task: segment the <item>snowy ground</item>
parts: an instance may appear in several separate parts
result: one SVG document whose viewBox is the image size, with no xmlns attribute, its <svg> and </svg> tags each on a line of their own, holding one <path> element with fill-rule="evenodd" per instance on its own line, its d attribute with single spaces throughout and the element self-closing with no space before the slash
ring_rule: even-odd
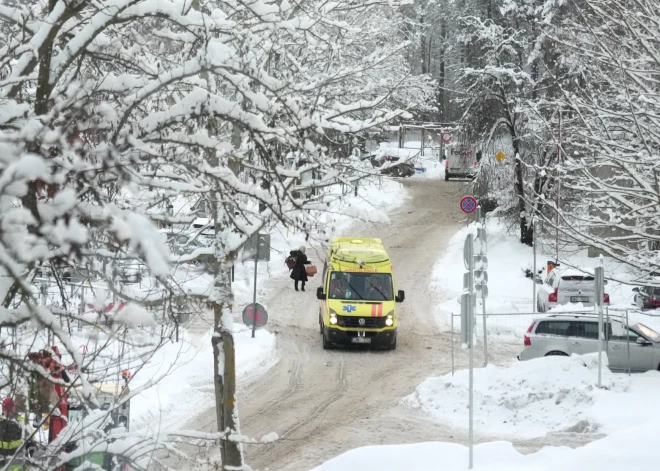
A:
<svg viewBox="0 0 660 471">
<path fill-rule="evenodd" d="M 516 362 L 504 368 L 492 365 L 475 370 L 475 427 L 480 434 L 501 437 L 535 438 L 558 432 L 585 433 L 609 433 L 622 428 L 633 428 L 651 417 L 660 418 L 660 405 L 655 398 L 660 387 L 660 373 L 654 372 L 631 376 L 614 374 L 605 369 L 602 378 L 603 389 L 597 389 L 597 363 L 596 354 L 591 355 L 555 358 L 548 357 L 526 362 Z M 418 386 L 415 393 L 403 400 L 406 405 L 423 411 L 435 420 L 460 428 L 468 427 L 468 412 L 466 393 L 468 386 L 468 370 L 459 370 L 456 374 L 428 379 Z"/>
<path fill-rule="evenodd" d="M 587 470 L 614 471 L 657 468 L 657 424 L 660 419 L 660 406 L 656 398 L 660 382 L 660 372 L 651 372 L 631 377 L 604 372 L 602 389 L 598 389 L 594 355 L 582 357 L 562 358 L 547 358 L 513 364 L 509 367 L 490 367 L 475 370 L 475 430 L 480 434 L 501 437 L 542 437 L 547 433 L 569 433 L 597 431 L 608 436 L 579 448 L 546 447 L 533 454 L 523 455 L 508 441 L 492 441 L 476 445 L 474 453 L 475 471 L 582 471 Z M 467 468 L 468 450 L 465 446 L 452 443 L 429 442 L 416 444 L 358 448 L 325 463 L 314 471 L 361 471 L 365 469 L 378 469 L 382 471 L 437 470 L 440 462 L 444 471 L 459 471 Z M 454 375 L 428 379 L 404 402 L 453 427 L 466 427 L 468 422 L 467 393 L 468 372 L 464 370 Z"/>
<path fill-rule="evenodd" d="M 612 434 L 606 438 L 576 449 L 564 447 L 548 447 L 529 455 L 524 455 L 514 449 L 512 444 L 504 441 L 484 443 L 474 446 L 474 471 L 577 471 L 596 470 L 600 471 L 649 470 L 657 468 L 657 423 L 647 422 L 632 429 L 628 429 Z M 361 471 L 375 469 L 382 471 L 436 471 L 440 468 L 444 471 L 462 471 L 468 468 L 468 450 L 466 446 L 450 443 L 428 442 L 418 444 L 364 447 L 352 450 L 318 467 L 313 471 Z"/>
<path fill-rule="evenodd" d="M 199 410 L 201 404 L 212 404 L 214 400 L 213 369 L 213 356 L 211 342 L 211 330 L 200 336 L 184 334 L 182 341 L 178 343 L 172 342 L 160 349 L 155 356 L 132 382 L 131 387 L 136 388 L 155 378 L 160 379 L 156 384 L 133 399 L 131 403 L 131 424 L 133 429 L 166 429 L 182 423 Z M 238 380 L 250 374 L 256 374 L 267 371 L 276 361 L 275 350 L 275 335 L 266 331 L 260 331 L 255 339 L 251 339 L 251 331 L 242 325 L 235 325 L 236 370 Z"/>
</svg>

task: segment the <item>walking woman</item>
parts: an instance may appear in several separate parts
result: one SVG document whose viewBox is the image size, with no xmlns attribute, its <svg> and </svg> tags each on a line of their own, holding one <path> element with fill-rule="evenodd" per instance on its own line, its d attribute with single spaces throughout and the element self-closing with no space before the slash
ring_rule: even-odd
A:
<svg viewBox="0 0 660 471">
<path fill-rule="evenodd" d="M 299 281 L 302 282 L 301 289 L 303 291 L 305 291 L 305 284 L 308 279 L 305 266 L 311 263 L 307 258 L 306 253 L 306 248 L 302 245 L 299 250 L 290 252 L 290 255 L 296 259 L 295 267 L 292 269 L 290 277 L 294 280 L 294 286 L 296 291 L 298 291 L 298 285 Z"/>
</svg>

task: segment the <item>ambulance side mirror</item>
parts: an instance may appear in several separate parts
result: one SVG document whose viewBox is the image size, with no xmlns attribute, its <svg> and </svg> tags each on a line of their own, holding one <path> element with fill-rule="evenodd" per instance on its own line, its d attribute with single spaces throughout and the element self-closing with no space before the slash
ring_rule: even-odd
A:
<svg viewBox="0 0 660 471">
<path fill-rule="evenodd" d="M 317 290 L 316 295 L 318 300 L 325 300 L 325 294 L 323 290 L 323 287 L 318 287 Z"/>
<path fill-rule="evenodd" d="M 396 294 L 395 300 L 397 303 L 401 303 L 404 302 L 405 298 L 405 294 L 403 290 L 399 290 L 397 296 Z"/>
</svg>

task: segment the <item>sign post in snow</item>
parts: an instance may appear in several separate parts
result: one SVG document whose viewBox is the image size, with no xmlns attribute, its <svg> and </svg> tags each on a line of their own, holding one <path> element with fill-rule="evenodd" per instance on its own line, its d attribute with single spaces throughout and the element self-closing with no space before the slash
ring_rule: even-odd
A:
<svg viewBox="0 0 660 471">
<path fill-rule="evenodd" d="M 603 339 L 603 313 L 604 291 L 604 270 L 602 266 L 595 268 L 594 284 L 595 282 L 595 306 L 598 316 L 598 389 L 602 388 L 602 361 Z M 602 257 L 601 259 L 601 265 L 602 263 Z"/>
<path fill-rule="evenodd" d="M 474 267 L 475 263 L 474 250 L 474 242 L 472 234 L 468 234 L 465 241 L 464 248 L 464 261 L 468 271 L 464 277 L 464 292 L 461 298 L 461 338 L 463 345 L 469 349 L 469 469 L 473 469 L 473 361 L 473 338 L 475 303 L 474 280 Z"/>
<path fill-rule="evenodd" d="M 244 247 L 244 250 L 247 256 L 245 260 L 254 260 L 254 276 L 253 299 L 252 305 L 257 305 L 256 301 L 257 287 L 257 279 L 258 261 L 270 261 L 270 235 L 266 235 L 257 233 L 248 239 Z M 262 326 L 258 326 L 256 321 L 252 323 L 252 338 L 254 338 L 256 328 Z M 245 317 L 245 310 L 244 312 L 244 319 Z"/>
</svg>

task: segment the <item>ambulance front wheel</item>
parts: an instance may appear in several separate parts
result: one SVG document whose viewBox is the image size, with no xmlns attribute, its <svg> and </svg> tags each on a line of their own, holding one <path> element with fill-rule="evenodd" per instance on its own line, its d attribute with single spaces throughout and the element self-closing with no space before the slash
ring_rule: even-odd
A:
<svg viewBox="0 0 660 471">
<path fill-rule="evenodd" d="M 387 350 L 394 351 L 392 350 L 396 350 L 397 344 L 397 337 L 395 336 L 393 341 L 387 348 Z"/>
<path fill-rule="evenodd" d="M 322 327 L 322 335 L 323 349 L 326 350 L 331 350 L 333 347 L 333 345 L 328 338 L 327 332 L 325 328 Z"/>
</svg>

